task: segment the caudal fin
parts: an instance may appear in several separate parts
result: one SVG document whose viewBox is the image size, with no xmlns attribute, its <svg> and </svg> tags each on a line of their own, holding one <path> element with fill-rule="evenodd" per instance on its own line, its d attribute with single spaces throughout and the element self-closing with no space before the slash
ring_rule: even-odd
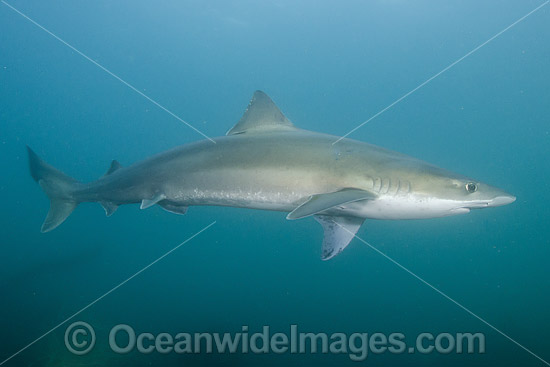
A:
<svg viewBox="0 0 550 367">
<path fill-rule="evenodd" d="M 50 200 L 50 209 L 44 222 L 41 228 L 41 232 L 48 232 L 54 229 L 62 223 L 72 212 L 78 204 L 72 195 L 79 182 L 53 167 L 38 157 L 38 156 L 31 148 L 27 146 L 29 158 L 29 164 L 31 176 L 42 188 Z"/>
</svg>

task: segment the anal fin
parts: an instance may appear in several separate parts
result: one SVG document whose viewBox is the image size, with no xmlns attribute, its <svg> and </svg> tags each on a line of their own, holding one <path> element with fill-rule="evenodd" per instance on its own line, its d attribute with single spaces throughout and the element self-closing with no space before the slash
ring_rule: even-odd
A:
<svg viewBox="0 0 550 367">
<path fill-rule="evenodd" d="M 183 215 L 187 212 L 188 208 L 187 206 L 181 205 L 176 205 L 163 202 L 159 203 L 159 205 L 165 210 L 169 212 L 181 215 Z"/>
<path fill-rule="evenodd" d="M 324 232 L 324 237 L 322 247 L 322 260 L 328 260 L 334 257 L 344 250 L 354 237 L 361 226 L 364 220 L 363 218 L 344 216 L 336 216 L 314 215 L 315 219 L 323 226 Z"/>
<path fill-rule="evenodd" d="M 107 217 L 109 217 L 117 210 L 119 205 L 116 204 L 112 202 L 106 201 L 101 201 L 100 203 L 103 208 L 105 211 Z"/>
</svg>

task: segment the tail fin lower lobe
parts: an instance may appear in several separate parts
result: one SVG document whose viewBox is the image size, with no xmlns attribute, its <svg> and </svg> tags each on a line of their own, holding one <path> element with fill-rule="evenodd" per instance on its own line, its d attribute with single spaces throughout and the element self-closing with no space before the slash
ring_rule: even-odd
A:
<svg viewBox="0 0 550 367">
<path fill-rule="evenodd" d="M 48 232 L 54 229 L 62 223 L 63 223 L 76 207 L 79 203 L 73 197 L 74 188 L 80 183 L 78 181 L 58 170 L 41 159 L 31 148 L 27 146 L 29 161 L 30 173 L 34 180 L 39 184 L 50 200 L 50 209 L 44 222 L 41 229 L 42 232 Z"/>
</svg>

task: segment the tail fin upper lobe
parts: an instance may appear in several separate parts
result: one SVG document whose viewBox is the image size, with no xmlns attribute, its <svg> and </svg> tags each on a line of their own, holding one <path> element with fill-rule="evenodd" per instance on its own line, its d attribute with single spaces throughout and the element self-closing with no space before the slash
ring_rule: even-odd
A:
<svg viewBox="0 0 550 367">
<path fill-rule="evenodd" d="M 34 180 L 37 181 L 50 200 L 50 209 L 41 229 L 42 232 L 48 232 L 54 229 L 62 223 L 72 212 L 77 207 L 78 203 L 73 196 L 74 189 L 80 182 L 70 177 L 43 161 L 31 148 L 27 146 L 29 161 L 30 173 Z"/>
</svg>

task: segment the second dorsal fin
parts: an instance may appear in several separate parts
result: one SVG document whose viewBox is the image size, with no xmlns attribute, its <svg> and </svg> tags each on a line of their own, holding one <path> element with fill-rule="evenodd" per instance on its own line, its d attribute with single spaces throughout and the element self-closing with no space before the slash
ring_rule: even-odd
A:
<svg viewBox="0 0 550 367">
<path fill-rule="evenodd" d="M 270 98 L 263 92 L 258 90 L 254 94 L 245 112 L 240 120 L 233 128 L 228 131 L 226 135 L 232 135 L 253 132 L 265 132 L 273 130 L 288 129 L 295 129 L 294 125 L 290 122 Z"/>
<path fill-rule="evenodd" d="M 110 175 L 111 174 L 117 170 L 121 168 L 122 168 L 122 166 L 118 161 L 114 160 L 113 160 L 111 164 L 109 169 L 108 170 L 105 174 L 104 176 Z"/>
</svg>

